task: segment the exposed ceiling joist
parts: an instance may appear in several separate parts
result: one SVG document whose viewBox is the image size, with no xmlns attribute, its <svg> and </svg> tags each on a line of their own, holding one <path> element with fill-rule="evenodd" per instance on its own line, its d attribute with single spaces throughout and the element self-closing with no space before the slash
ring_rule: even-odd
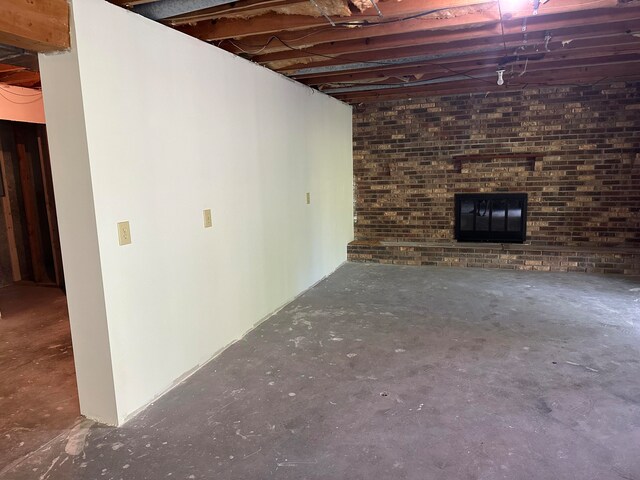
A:
<svg viewBox="0 0 640 480">
<path fill-rule="evenodd" d="M 454 34 L 432 35 L 413 43 L 403 41 L 380 42 L 371 49 L 351 47 L 345 56 L 340 50 L 336 51 L 335 58 L 315 57 L 310 52 L 304 62 L 293 61 L 279 70 L 296 78 L 302 78 L 306 75 L 332 74 L 338 71 L 342 72 L 365 69 L 383 69 L 397 61 L 411 57 L 436 54 L 444 58 L 450 56 L 449 52 L 458 53 L 489 45 L 500 46 L 507 49 L 506 54 L 518 48 L 524 47 L 521 33 L 514 31 L 505 34 L 505 36 L 486 36 L 484 28 L 475 35 L 469 35 L 465 40 Z M 640 10 L 637 18 L 633 20 L 609 23 L 603 22 L 597 25 L 577 26 L 565 29 L 559 35 L 551 35 L 554 40 L 569 42 L 582 38 L 601 37 L 609 35 L 624 35 L 629 37 L 630 41 L 640 44 L 638 40 L 627 32 L 640 31 Z M 528 32 L 527 44 L 529 48 L 540 48 L 544 43 L 549 30 L 543 29 L 532 30 Z M 275 61 L 271 66 L 275 68 Z"/>
<path fill-rule="evenodd" d="M 351 102 L 371 101 L 417 94 L 438 94 L 453 92 L 494 91 L 505 88 L 496 85 L 495 77 L 497 68 L 506 68 L 507 88 L 518 88 L 522 85 L 597 82 L 607 66 L 611 67 L 609 78 L 640 79 L 640 0 L 549 0 L 539 5 L 535 15 L 536 0 L 515 0 L 498 4 L 497 0 L 307 0 L 238 0 L 234 2 L 211 0 L 130 0 L 129 4 L 146 1 L 145 5 L 129 7 L 138 12 L 180 5 L 184 12 L 164 10 L 162 22 L 202 40 L 214 42 L 218 46 L 341 99 Z M 111 0 L 122 5 L 127 0 Z"/>
<path fill-rule="evenodd" d="M 272 57 L 273 60 L 285 58 L 305 58 L 305 50 L 322 53 L 341 54 L 367 50 L 413 45 L 431 45 L 465 39 L 476 39 L 501 36 L 501 28 L 498 16 L 492 17 L 497 12 L 484 10 L 484 5 L 479 5 L 483 10 L 482 14 L 470 14 L 461 18 L 456 17 L 449 19 L 429 21 L 425 19 L 421 21 L 413 20 L 395 24 L 338 30 L 308 32 L 301 40 L 299 32 L 283 32 L 277 36 L 253 36 L 250 43 L 239 40 L 221 42 L 220 46 L 234 53 L 242 53 L 233 43 L 237 43 L 247 51 L 260 52 L 251 59 L 263 63 L 270 60 L 265 55 L 280 52 L 290 52 L 280 57 Z M 531 18 L 527 23 L 527 33 L 546 31 L 551 31 L 579 26 L 597 26 L 608 23 L 640 19 L 640 8 L 631 8 L 625 9 L 613 8 L 600 10 L 596 12 L 574 12 L 548 17 L 543 16 Z M 522 20 L 504 21 L 504 35 L 517 34 L 522 37 Z M 495 4 L 487 4 L 494 8 Z"/>
<path fill-rule="evenodd" d="M 270 13 L 246 19 L 224 19 L 214 22 L 203 22 L 192 27 L 186 27 L 181 29 L 186 33 L 206 41 L 222 40 L 228 38 L 240 38 L 254 35 L 269 34 L 285 31 L 297 31 L 312 28 L 327 26 L 327 21 L 321 16 L 291 15 L 285 15 L 277 13 Z M 426 6 L 424 0 L 405 0 L 380 3 L 379 7 L 384 15 L 381 19 L 371 2 L 369 7 L 361 11 L 345 17 L 332 17 L 334 22 L 339 25 L 352 24 L 359 22 L 377 23 L 390 21 L 395 18 L 402 18 L 414 15 L 424 15 L 428 13 L 464 6 L 486 3 L 486 0 L 432 0 Z M 611 4 L 614 0 L 590 0 Z M 353 28 L 348 26 L 344 28 Z"/>
<path fill-rule="evenodd" d="M 466 93 L 481 93 L 485 95 L 492 92 L 502 92 L 506 90 L 516 90 L 530 86 L 534 87 L 538 86 L 549 87 L 565 85 L 586 85 L 603 84 L 607 81 L 625 79 L 633 80 L 638 78 L 637 74 L 629 70 L 629 62 L 618 65 L 609 65 L 590 67 L 580 67 L 570 66 L 552 73 L 546 69 L 540 72 L 534 72 L 525 78 L 518 78 L 501 86 L 489 81 L 482 82 L 479 88 L 478 80 L 470 79 L 458 81 L 443 82 L 437 85 L 411 86 L 399 86 L 395 89 L 389 89 L 374 91 L 337 93 L 332 95 L 348 103 L 359 103 L 409 98 L 430 95 L 444 95 Z M 487 72 L 490 78 L 495 78 L 495 72 Z"/>
<path fill-rule="evenodd" d="M 23 70 L 22 71 L 10 72 L 4 72 L 0 73 L 0 83 L 16 86 L 20 86 L 25 87 L 32 88 L 40 85 L 40 76 L 38 72 Z"/>
<path fill-rule="evenodd" d="M 403 22 L 337 29 L 315 29 L 307 31 L 302 36 L 300 32 L 280 32 L 277 36 L 267 35 L 254 36 L 247 40 L 242 39 L 226 40 L 219 43 L 221 47 L 234 53 L 240 53 L 244 51 L 257 52 L 261 55 L 310 48 L 325 45 L 343 45 L 343 42 L 354 41 L 369 44 L 374 44 L 378 38 L 395 38 L 399 35 L 404 35 L 445 30 L 456 31 L 461 35 L 465 35 L 468 29 L 473 29 L 484 24 L 497 26 L 499 21 L 496 4 L 491 3 L 477 5 L 478 12 L 461 17 L 456 17 L 444 19 L 416 19 Z M 500 34 L 499 29 L 492 34 Z"/>
<path fill-rule="evenodd" d="M 288 40 L 279 35 L 264 45 L 255 45 L 250 46 L 241 40 L 227 40 L 220 45 L 226 49 L 232 49 L 233 53 L 238 53 L 237 45 L 249 52 L 254 51 L 260 53 L 252 59 L 262 64 L 278 60 L 312 56 L 304 52 L 309 51 L 324 54 L 350 53 L 353 46 L 357 49 L 374 50 L 381 44 L 401 42 L 405 39 L 410 42 L 411 34 L 416 38 L 416 42 L 422 42 L 421 36 L 430 35 L 448 35 L 452 40 L 456 38 L 466 38 L 470 31 L 479 30 L 484 26 L 486 31 L 492 30 L 494 34 L 499 34 L 497 10 L 493 4 L 479 5 L 478 12 L 462 17 L 456 17 L 444 19 L 424 19 L 420 21 L 419 30 L 410 28 L 404 30 L 397 25 L 382 26 L 378 27 L 345 29 L 335 32 L 336 38 L 328 42 L 312 38 Z M 314 42 L 312 46 L 307 46 L 310 41 Z M 380 35 L 381 31 L 398 33 L 384 33 Z"/>
<path fill-rule="evenodd" d="M 404 65 L 379 69 L 373 68 L 350 73 L 342 73 L 302 78 L 302 82 L 308 85 L 319 87 L 331 85 L 358 83 L 373 83 L 392 78 L 403 79 L 412 78 L 419 79 L 435 72 L 464 72 L 471 73 L 489 65 L 495 72 L 495 65 L 499 64 L 504 58 L 503 52 L 499 50 L 496 52 L 441 59 L 436 62 L 420 62 L 416 64 Z M 626 37 L 610 37 L 580 41 L 576 41 L 569 49 L 553 50 L 545 54 L 544 59 L 527 62 L 527 59 L 536 57 L 531 55 L 523 55 L 522 61 L 509 63 L 505 65 L 509 71 L 513 67 L 520 74 L 525 68 L 529 71 L 540 65 L 547 65 L 554 61 L 570 62 L 598 58 L 600 63 L 616 56 L 640 52 L 640 45 Z M 597 48 L 593 46 L 596 40 L 600 43 Z"/>
<path fill-rule="evenodd" d="M 484 74 L 488 73 L 490 77 L 489 84 L 495 83 L 496 75 L 492 62 L 499 58 L 487 58 L 485 62 L 459 62 L 446 69 L 436 65 L 429 65 L 414 69 L 413 74 L 404 76 L 393 76 L 371 79 L 364 81 L 325 84 L 324 93 L 337 93 L 338 88 L 342 92 L 376 90 L 380 87 L 391 88 L 401 88 L 419 85 L 423 81 L 435 79 L 439 81 L 433 83 L 441 83 L 441 79 L 463 76 L 465 80 L 479 80 L 484 79 Z M 535 72 L 547 71 L 551 69 L 558 71 L 569 68 L 627 64 L 637 62 L 640 58 L 640 49 L 636 48 L 626 52 L 620 52 L 595 56 L 587 55 L 569 60 L 564 58 L 547 59 L 529 62 L 525 69 L 522 65 L 517 65 L 512 71 L 509 67 L 505 72 L 505 78 L 508 83 L 513 83 L 522 79 L 527 80 Z M 528 76 L 521 75 L 524 71 Z"/>
<path fill-rule="evenodd" d="M 69 4 L 67 0 L 2 0 L 0 4 L 0 43 L 28 50 L 39 52 L 47 52 L 66 49 L 70 48 L 69 23 Z"/>
</svg>

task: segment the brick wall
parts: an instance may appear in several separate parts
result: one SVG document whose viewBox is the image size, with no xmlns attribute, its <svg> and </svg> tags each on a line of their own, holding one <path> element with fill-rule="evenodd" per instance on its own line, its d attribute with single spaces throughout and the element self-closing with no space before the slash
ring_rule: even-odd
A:
<svg viewBox="0 0 640 480">
<path fill-rule="evenodd" d="M 435 97 L 363 105 L 354 108 L 354 169 L 356 192 L 356 240 L 349 248 L 351 260 L 385 261 L 438 264 L 445 260 L 425 252 L 408 257 L 392 252 L 401 246 L 428 249 L 428 244 L 451 249 L 454 235 L 454 192 L 527 192 L 529 196 L 527 233 L 530 246 L 518 246 L 531 257 L 526 265 L 521 253 L 507 260 L 491 258 L 497 267 L 593 271 L 640 272 L 637 253 L 640 249 L 640 83 L 609 85 L 605 88 L 581 87 L 548 87 L 513 92 Z M 530 153 L 543 155 L 534 165 L 525 159 L 507 158 L 462 163 L 462 171 L 456 170 L 453 158 L 460 155 L 487 154 Z M 463 258 L 473 246 L 455 244 L 457 251 L 448 261 Z M 485 266 L 486 247 L 478 246 L 472 256 Z M 554 267 L 541 258 L 545 252 L 555 259 Z M 613 267 L 610 259 L 619 254 L 622 260 Z"/>
</svg>

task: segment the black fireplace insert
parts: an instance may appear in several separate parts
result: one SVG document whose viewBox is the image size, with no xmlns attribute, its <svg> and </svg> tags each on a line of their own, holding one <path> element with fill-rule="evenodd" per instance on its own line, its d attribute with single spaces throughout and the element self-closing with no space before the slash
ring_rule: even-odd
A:
<svg viewBox="0 0 640 480">
<path fill-rule="evenodd" d="M 455 194 L 455 233 L 457 241 L 507 243 L 523 243 L 526 238 L 527 193 L 466 193 L 464 194 Z"/>
</svg>

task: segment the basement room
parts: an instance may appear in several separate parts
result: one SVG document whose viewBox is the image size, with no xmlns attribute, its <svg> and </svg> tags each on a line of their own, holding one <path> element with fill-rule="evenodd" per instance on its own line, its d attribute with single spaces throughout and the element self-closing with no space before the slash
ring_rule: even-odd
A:
<svg viewBox="0 0 640 480">
<path fill-rule="evenodd" d="M 640 0 L 0 0 L 0 480 L 140 480 L 177 479 L 640 480 Z"/>
</svg>

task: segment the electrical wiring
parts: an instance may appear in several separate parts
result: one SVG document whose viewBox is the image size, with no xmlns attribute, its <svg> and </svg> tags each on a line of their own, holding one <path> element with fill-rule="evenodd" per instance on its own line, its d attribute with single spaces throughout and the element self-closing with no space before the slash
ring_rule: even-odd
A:
<svg viewBox="0 0 640 480">
<path fill-rule="evenodd" d="M 397 83 L 375 83 L 368 84 L 349 82 L 342 83 L 338 82 L 327 82 L 333 85 L 340 85 L 340 87 L 329 87 L 332 88 L 346 88 L 354 86 L 377 86 L 394 87 L 392 86 L 404 87 L 416 85 L 420 85 L 427 81 L 432 81 L 450 77 L 450 73 L 446 75 L 444 75 L 428 78 L 423 78 L 419 80 Z M 467 74 L 472 71 L 482 67 L 477 68 L 468 70 L 465 72 L 453 72 L 461 76 L 466 76 L 474 79 L 481 80 L 480 78 L 474 77 L 469 77 Z M 492 84 L 494 82 L 487 82 Z M 320 88 L 322 92 L 323 90 Z"/>
<path fill-rule="evenodd" d="M 291 42 L 300 41 L 326 31 L 341 29 L 365 28 L 402 22 L 419 18 L 443 11 L 450 10 L 452 8 L 439 8 L 408 16 L 385 20 L 376 22 L 362 21 L 356 21 L 337 24 L 333 27 L 324 28 L 290 40 Z M 283 43 L 277 36 L 272 35 L 264 45 L 254 45 L 244 44 L 246 48 L 260 48 L 259 52 L 263 51 L 270 44 L 272 40 L 277 39 Z M 217 47 L 226 42 L 230 43 L 238 48 L 244 53 L 251 55 L 258 54 L 248 52 L 239 47 L 232 39 L 224 39 L 217 43 Z"/>
<path fill-rule="evenodd" d="M 25 105 L 35 103 L 43 100 L 41 96 L 33 100 L 25 102 L 17 102 L 7 97 L 2 93 L 0 93 L 0 96 L 9 102 L 18 105 Z"/>
<path fill-rule="evenodd" d="M 505 53 L 505 57 L 507 54 L 507 50 L 505 37 L 504 28 L 503 14 L 502 13 L 501 4 L 500 0 L 497 1 L 498 7 L 500 20 L 501 34 L 504 49 Z"/>
<path fill-rule="evenodd" d="M 331 60 L 337 60 L 346 64 L 356 64 L 391 67 L 400 67 L 401 65 L 392 61 L 359 60 L 340 55 L 333 55 L 315 52 L 311 49 L 292 46 L 287 42 L 298 42 L 323 32 L 340 28 L 364 28 L 407 21 L 440 12 L 451 8 L 439 8 L 404 17 L 377 22 L 361 21 L 338 24 L 334 27 L 323 28 L 286 41 L 277 35 L 271 35 L 263 46 L 253 45 L 237 40 L 227 39 L 220 41 L 219 45 L 226 41 L 245 54 L 253 56 L 261 54 L 276 40 L 288 50 L 300 52 L 310 56 L 325 58 Z M 460 72 L 441 63 L 429 61 L 420 61 L 420 64 L 435 66 L 448 71 L 453 74 L 466 77 L 470 79 L 493 85 L 495 82 L 469 74 L 481 67 Z M 513 63 L 509 78 L 505 78 L 505 87 L 518 85 L 520 81 L 525 80 L 521 76 L 526 75 L 529 59 L 528 55 L 524 60 L 524 70 L 518 74 L 514 69 Z M 502 8 L 499 0 L 498 1 L 499 17 L 502 45 L 506 59 L 508 54 Z M 396 84 L 375 84 L 383 86 L 409 86 L 414 82 L 403 82 Z M 515 64 L 520 63 L 520 52 L 515 51 Z M 545 39 L 545 45 L 547 50 L 550 36 L 547 32 Z M 360 83 L 344 82 L 345 86 L 361 85 Z M 525 44 L 518 48 L 526 49 L 526 32 L 525 34 Z M 433 81 L 447 76 L 431 78 Z M 329 82 L 328 83 L 344 85 L 340 82 Z M 538 43 L 533 47 L 537 52 Z M 585 85 L 573 83 L 568 85 Z M 548 85 L 541 82 L 539 85 Z"/>
<path fill-rule="evenodd" d="M 30 97 L 41 96 L 43 92 L 39 92 L 27 94 L 12 91 L 5 87 L 3 87 L 0 83 L 0 90 L 4 91 L 7 93 L 18 96 L 23 97 Z"/>
<path fill-rule="evenodd" d="M 512 87 L 516 87 L 522 85 L 522 90 L 530 86 L 552 87 L 561 86 L 572 86 L 576 87 L 587 86 L 595 86 L 609 79 L 615 80 L 620 77 L 610 77 L 606 76 L 594 82 L 575 83 L 573 82 L 552 84 L 545 82 L 528 82 L 521 84 L 517 82 L 517 78 L 505 81 L 505 88 Z M 419 87 L 424 81 L 437 80 L 448 77 L 448 75 L 441 76 L 418 80 L 411 82 L 406 82 L 390 84 L 386 83 L 382 84 L 366 84 L 373 86 L 398 86 L 398 88 L 414 86 L 416 83 Z M 346 83 L 336 88 L 342 88 L 352 86 L 359 86 L 364 84 L 349 83 Z M 470 72 L 478 69 L 471 69 L 464 72 L 459 72 L 458 75 L 465 76 Z M 490 85 L 495 85 L 495 82 L 487 81 Z M 477 77 L 468 77 L 481 80 L 483 80 Z M 320 88 L 321 91 L 331 90 L 328 88 L 324 90 Z M 338 82 L 335 83 L 337 86 Z"/>
<path fill-rule="evenodd" d="M 256 51 L 252 52 L 250 52 L 242 48 L 239 44 L 232 40 L 230 39 L 226 39 L 222 41 L 225 42 L 229 43 L 235 47 L 243 53 L 247 54 L 248 55 L 258 55 L 267 48 L 270 43 L 276 37 L 272 36 L 271 36 L 263 47 Z"/>
<path fill-rule="evenodd" d="M 272 36 L 276 39 L 281 42 L 283 46 L 293 51 L 298 51 L 313 56 L 317 56 L 328 59 L 345 61 L 345 63 L 358 63 L 371 65 L 392 66 L 398 66 L 398 64 L 392 62 L 376 61 L 363 61 L 349 58 L 349 57 L 329 55 L 313 52 L 312 51 L 291 46 L 286 42 L 277 36 Z M 474 80 L 478 80 L 487 83 L 492 83 L 481 78 L 473 77 L 467 74 L 459 72 L 436 62 L 424 61 L 420 63 L 439 67 L 457 75 L 462 75 Z M 243 49 L 233 41 L 228 41 L 241 50 Z"/>
<path fill-rule="evenodd" d="M 348 57 L 339 56 L 335 56 L 325 55 L 320 54 L 317 56 L 322 56 L 331 59 L 345 60 L 349 63 L 361 63 L 377 65 L 392 66 L 396 66 L 397 64 L 390 62 L 362 61 L 353 59 L 349 59 Z M 465 73 L 462 73 L 450 68 L 445 65 L 436 62 L 426 61 L 420 62 L 427 65 L 435 66 L 446 70 L 457 75 L 462 75 L 467 77 L 471 79 L 483 81 L 487 83 L 492 83 L 485 80 L 481 78 L 473 77 Z M 295 48 L 288 45 L 284 42 L 280 40 L 286 47 L 295 50 L 312 55 L 317 55 L 312 52 Z"/>
</svg>

